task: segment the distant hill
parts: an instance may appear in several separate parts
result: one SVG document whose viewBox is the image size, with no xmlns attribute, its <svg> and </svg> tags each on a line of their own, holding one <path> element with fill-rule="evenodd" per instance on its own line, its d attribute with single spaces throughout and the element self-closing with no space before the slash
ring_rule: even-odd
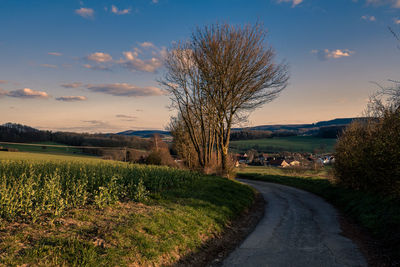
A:
<svg viewBox="0 0 400 267">
<path fill-rule="evenodd" d="M 360 117 L 356 118 L 339 118 L 327 121 L 321 121 L 314 124 L 319 127 L 324 126 L 328 126 L 345 125 L 350 124 L 352 121 L 357 120 L 364 120 L 367 118 L 363 118 Z"/>
<path fill-rule="evenodd" d="M 234 128 L 233 131 L 269 131 L 273 133 L 276 132 L 291 133 L 294 135 L 318 135 L 321 129 L 325 129 L 329 128 L 336 129 L 342 129 L 353 121 L 356 120 L 366 120 L 366 118 L 339 118 L 331 120 L 325 121 L 316 122 L 318 123 L 304 124 L 270 125 L 263 125 L 250 127 L 240 128 Z"/>
<path fill-rule="evenodd" d="M 144 138 L 148 138 L 153 136 L 153 134 L 159 134 L 163 136 L 169 136 L 171 135 L 169 131 L 157 130 L 141 130 L 137 131 L 133 130 L 129 130 L 125 131 L 117 133 L 117 135 L 135 136 Z"/>
<path fill-rule="evenodd" d="M 24 125 L 13 123 L 6 123 L 0 126 L 0 141 L 19 142 L 42 142 L 51 141 L 71 145 L 77 145 L 110 146 L 126 146 L 141 147 L 137 144 L 146 141 L 133 138 L 148 138 L 156 133 L 161 135 L 163 139 L 172 139 L 171 135 L 169 131 L 159 130 L 129 130 L 113 134 L 84 134 L 46 131 L 40 130 Z M 270 125 L 264 125 L 249 127 L 232 129 L 233 140 L 239 140 L 256 139 L 274 137 L 292 136 L 303 135 L 310 135 L 327 138 L 336 138 L 337 134 L 341 132 L 348 124 L 355 120 L 366 120 L 366 118 L 338 118 L 336 119 L 308 124 L 292 124 Z"/>
<path fill-rule="evenodd" d="M 16 131 L 21 133 L 26 132 L 40 132 L 40 130 L 33 128 L 29 126 L 19 124 L 15 123 L 7 122 L 9 123 L 7 123 L 0 125 L 0 127 L 9 128 L 7 129 L 12 129 L 16 130 Z"/>
<path fill-rule="evenodd" d="M 321 135 L 321 129 L 324 131 L 321 137 L 325 137 L 324 136 L 328 130 L 332 129 L 337 132 L 344 128 L 348 124 L 355 120 L 364 120 L 367 118 L 338 118 L 336 119 L 308 124 L 289 124 L 267 125 L 251 126 L 253 127 L 233 128 L 232 131 L 237 132 L 244 131 L 249 132 L 258 131 L 258 135 L 261 136 L 263 131 L 267 131 L 276 136 L 299 135 Z M 117 133 L 117 135 L 137 136 L 137 137 L 148 138 L 157 133 L 165 137 L 170 137 L 170 131 L 156 130 L 128 130 L 121 132 Z M 248 138 L 251 139 L 258 139 L 256 138 Z M 331 135 L 327 134 L 331 137 L 334 135 Z"/>
</svg>

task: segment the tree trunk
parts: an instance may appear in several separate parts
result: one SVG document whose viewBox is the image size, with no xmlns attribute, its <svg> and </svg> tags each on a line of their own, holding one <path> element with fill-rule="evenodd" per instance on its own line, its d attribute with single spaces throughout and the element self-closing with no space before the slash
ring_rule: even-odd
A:
<svg viewBox="0 0 400 267">
<path fill-rule="evenodd" d="M 227 176 L 228 174 L 228 156 L 229 158 L 228 152 L 228 148 L 226 146 L 222 145 L 221 146 L 221 164 L 222 172 L 223 176 Z"/>
</svg>

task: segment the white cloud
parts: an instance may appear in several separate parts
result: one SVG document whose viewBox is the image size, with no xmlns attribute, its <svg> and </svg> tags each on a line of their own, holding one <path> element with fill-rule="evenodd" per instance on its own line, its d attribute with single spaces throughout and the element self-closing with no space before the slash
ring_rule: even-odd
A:
<svg viewBox="0 0 400 267">
<path fill-rule="evenodd" d="M 400 8 L 400 0 L 366 0 L 367 5 L 390 5 L 394 8 Z"/>
<path fill-rule="evenodd" d="M 113 60 L 112 56 L 106 53 L 102 52 L 96 52 L 89 55 L 84 58 L 87 60 L 95 63 L 89 63 L 83 64 L 83 67 L 94 70 L 111 70 L 112 66 L 118 65 L 133 71 L 155 72 L 158 68 L 162 67 L 162 59 L 166 56 L 167 52 L 165 47 L 160 48 L 156 47 L 153 43 L 149 42 L 138 43 L 138 47 L 133 47 L 132 51 L 126 51 L 122 53 L 123 57 L 118 60 Z"/>
<path fill-rule="evenodd" d="M 353 55 L 353 51 L 347 50 L 342 50 L 338 49 L 333 51 L 328 52 L 330 51 L 326 49 L 325 52 L 326 53 L 327 53 L 328 58 L 334 58 L 349 57 L 352 53 Z"/>
<path fill-rule="evenodd" d="M 83 64 L 82 66 L 85 68 L 93 70 L 109 71 L 111 71 L 111 69 L 109 67 L 101 65 L 97 65 Z"/>
<path fill-rule="evenodd" d="M 121 10 L 116 7 L 117 6 L 112 5 L 111 10 L 112 13 L 119 15 L 123 15 L 128 14 L 130 13 L 131 9 L 125 9 Z"/>
<path fill-rule="evenodd" d="M 91 132 L 98 131 L 102 131 L 107 130 L 105 131 L 110 131 L 110 129 L 115 129 L 115 126 L 110 124 L 111 123 L 99 120 L 82 120 L 81 122 L 88 124 L 89 124 L 88 126 L 84 126 L 72 127 L 75 128 L 79 131 L 85 130 L 86 128 L 86 132 L 88 130 Z"/>
<path fill-rule="evenodd" d="M 126 68 L 132 71 L 155 72 L 158 68 L 162 67 L 162 60 L 164 56 L 165 58 L 166 52 L 165 46 L 160 49 L 156 47 L 153 43 L 149 42 L 143 42 L 138 45 L 143 48 L 146 55 L 151 57 L 148 59 L 142 59 L 138 57 L 143 54 L 143 51 L 137 47 L 133 48 L 133 51 L 129 51 L 123 52 L 124 58 L 119 60 L 117 63 Z"/>
<path fill-rule="evenodd" d="M 48 52 L 48 55 L 58 56 L 62 56 L 62 53 L 56 52 Z"/>
<path fill-rule="evenodd" d="M 303 0 L 278 0 L 278 3 L 287 2 L 292 3 L 292 7 L 295 7 L 303 2 Z"/>
<path fill-rule="evenodd" d="M 94 16 L 94 10 L 90 8 L 85 8 L 81 7 L 83 8 L 77 9 L 76 8 L 75 13 L 84 18 L 93 18 Z"/>
<path fill-rule="evenodd" d="M 98 63 L 102 63 L 111 61 L 112 59 L 111 55 L 107 54 L 108 53 L 99 52 L 95 52 L 86 57 L 87 60 L 93 61 Z"/>
<path fill-rule="evenodd" d="M 121 64 L 125 67 L 132 71 L 136 70 L 148 72 L 153 72 L 162 66 L 162 60 L 156 57 L 152 57 L 151 59 L 145 60 L 138 58 L 138 53 L 129 51 L 127 52 L 123 52 L 125 59 L 122 59 L 118 62 Z"/>
<path fill-rule="evenodd" d="M 133 119 L 137 117 L 133 116 L 120 114 L 117 114 L 116 117 L 118 118 L 122 118 Z"/>
<path fill-rule="evenodd" d="M 106 122 L 105 122 L 98 120 L 82 120 L 82 122 L 92 124 L 98 126 L 108 126 L 110 125 Z"/>
<path fill-rule="evenodd" d="M 366 3 L 369 4 L 376 4 L 374 5 L 378 4 L 382 4 L 384 1 L 387 2 L 387 0 L 366 0 Z"/>
<path fill-rule="evenodd" d="M 373 21 L 376 21 L 376 17 L 375 16 L 365 15 L 360 18 L 367 21 L 375 22 Z"/>
<path fill-rule="evenodd" d="M 152 0 L 152 3 L 157 4 L 159 1 L 160 0 Z"/>
<path fill-rule="evenodd" d="M 61 96 L 63 97 L 54 98 L 59 101 L 70 102 L 83 101 L 87 100 L 87 97 L 83 96 Z"/>
<path fill-rule="evenodd" d="M 352 51 L 348 49 L 342 49 L 344 50 L 339 49 L 333 50 L 325 49 L 323 50 L 313 50 L 310 52 L 317 55 L 317 56 L 320 60 L 337 59 L 344 57 L 348 57 L 355 53 Z"/>
<path fill-rule="evenodd" d="M 0 84 L 7 84 L 9 82 L 5 80 L 0 80 Z"/>
<path fill-rule="evenodd" d="M 141 47 L 146 48 L 155 48 L 155 45 L 153 43 L 149 42 L 144 42 L 140 44 Z"/>
<path fill-rule="evenodd" d="M 29 88 L 23 88 L 25 89 L 14 90 L 16 91 L 11 91 L 7 93 L 7 96 L 11 97 L 20 98 L 41 98 L 46 99 L 50 97 L 46 92 L 42 91 L 36 91 Z"/>
<path fill-rule="evenodd" d="M 48 68 L 59 68 L 55 65 L 51 64 L 40 64 L 40 66 Z"/>
<path fill-rule="evenodd" d="M 136 121 L 137 117 L 135 116 L 120 114 L 116 114 L 118 115 L 114 116 L 122 120 L 123 121 Z"/>
<path fill-rule="evenodd" d="M 86 85 L 87 89 L 93 92 L 108 94 L 116 96 L 138 97 L 141 96 L 155 96 L 164 95 L 164 92 L 160 88 L 154 87 L 138 87 L 134 85 L 126 83 L 114 83 L 112 84 L 90 84 Z"/>
<path fill-rule="evenodd" d="M 82 86 L 82 83 L 80 82 L 73 82 L 75 83 L 71 83 L 61 84 L 62 87 L 67 88 L 77 88 Z"/>
<path fill-rule="evenodd" d="M 84 67 L 88 69 L 97 70 L 108 71 L 110 70 L 109 66 L 102 65 L 102 64 L 112 62 L 112 56 L 106 53 L 100 52 L 96 52 L 87 56 L 85 59 L 89 61 L 95 62 L 95 65 L 89 64 L 83 64 L 83 68 Z M 111 64 L 106 64 L 109 65 Z"/>
<path fill-rule="evenodd" d="M 58 127 L 53 129 L 60 131 L 84 132 L 96 133 L 103 132 L 114 132 L 117 130 L 121 131 L 127 128 L 111 124 L 109 122 L 98 120 L 81 120 L 77 126 Z M 37 128 L 47 129 L 52 127 L 39 127 Z"/>
<path fill-rule="evenodd" d="M 166 57 L 168 53 L 167 48 L 166 47 L 162 47 L 161 51 L 160 49 L 160 54 L 161 58 L 166 58 Z"/>
</svg>

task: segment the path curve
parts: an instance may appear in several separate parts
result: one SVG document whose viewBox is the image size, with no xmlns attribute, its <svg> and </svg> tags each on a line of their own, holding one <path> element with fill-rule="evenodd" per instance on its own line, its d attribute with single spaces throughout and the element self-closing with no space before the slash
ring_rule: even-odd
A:
<svg viewBox="0 0 400 267">
<path fill-rule="evenodd" d="M 349 239 L 341 235 L 340 227 L 335 209 L 329 204 L 319 197 L 310 193 L 294 188 L 277 184 L 258 181 L 239 180 L 257 189 L 263 196 L 267 203 L 265 207 L 265 214 L 255 229 L 236 250 L 231 253 L 224 261 L 223 266 L 268 266 L 272 267 L 279 266 L 305 266 L 309 267 L 316 266 L 368 266 L 365 259 L 355 244 Z"/>
</svg>

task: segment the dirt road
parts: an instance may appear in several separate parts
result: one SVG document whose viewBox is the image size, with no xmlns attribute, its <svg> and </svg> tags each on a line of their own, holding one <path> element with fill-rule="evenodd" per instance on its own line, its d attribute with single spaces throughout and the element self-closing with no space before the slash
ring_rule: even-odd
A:
<svg viewBox="0 0 400 267">
<path fill-rule="evenodd" d="M 256 181 L 240 180 L 254 187 L 262 193 L 267 203 L 264 217 L 259 223 L 256 228 L 236 250 L 230 254 L 224 262 L 223 266 L 242 266 L 246 267 L 255 266 L 303 266 L 307 267 L 316 266 L 367 266 L 366 260 L 353 242 L 340 234 L 340 228 L 335 209 L 321 198 L 304 191 L 282 185 Z"/>
</svg>

